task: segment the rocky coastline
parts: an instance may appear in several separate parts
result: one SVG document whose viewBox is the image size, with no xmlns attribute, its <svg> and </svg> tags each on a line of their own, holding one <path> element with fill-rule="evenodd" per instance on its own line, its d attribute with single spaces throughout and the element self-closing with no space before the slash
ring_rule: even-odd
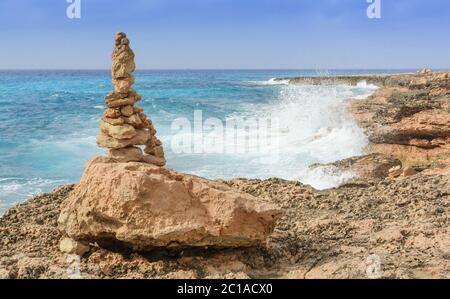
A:
<svg viewBox="0 0 450 299">
<path fill-rule="evenodd" d="M 373 266 L 380 266 L 375 278 L 450 278 L 450 73 L 423 71 L 416 73 L 380 75 L 364 75 L 311 78 L 279 78 L 293 84 L 357 84 L 363 80 L 380 88 L 366 100 L 352 100 L 349 111 L 365 131 L 370 141 L 366 155 L 332 163 L 338 169 L 351 169 L 359 176 L 337 188 L 321 191 L 300 183 L 278 179 L 260 180 L 237 179 L 228 181 L 216 181 L 221 190 L 229 189 L 238 194 L 244 193 L 254 200 L 280 207 L 283 214 L 264 243 L 248 247 L 220 248 L 197 247 L 184 249 L 156 248 L 150 251 L 114 250 L 94 246 L 79 259 L 80 278 L 371 278 Z M 58 226 L 58 219 L 65 202 L 76 189 L 75 185 L 59 187 L 50 193 L 38 196 L 9 209 L 0 219 L 0 278 L 66 278 L 71 262 L 66 253 L 60 251 L 60 241 L 64 236 Z"/>
</svg>

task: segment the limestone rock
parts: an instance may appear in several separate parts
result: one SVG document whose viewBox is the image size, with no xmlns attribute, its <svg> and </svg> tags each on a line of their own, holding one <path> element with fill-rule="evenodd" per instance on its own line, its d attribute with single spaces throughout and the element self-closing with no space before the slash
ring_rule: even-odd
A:
<svg viewBox="0 0 450 299">
<path fill-rule="evenodd" d="M 136 97 L 137 93 L 135 90 L 131 90 L 127 93 L 118 93 L 114 91 L 109 93 L 105 96 L 105 100 L 114 100 L 123 99 L 129 97 Z"/>
<path fill-rule="evenodd" d="M 127 98 L 113 99 L 106 99 L 105 104 L 107 107 L 112 108 L 116 108 L 128 105 L 134 105 L 134 103 L 138 100 L 134 97 L 125 97 Z"/>
<path fill-rule="evenodd" d="M 163 166 L 166 164 L 166 159 L 165 161 L 164 157 L 157 157 L 153 155 L 149 154 L 151 155 L 144 155 L 141 160 L 143 162 L 151 164 L 162 167 Z"/>
<path fill-rule="evenodd" d="M 75 254 L 81 256 L 82 256 L 86 253 L 89 252 L 90 248 L 89 245 L 87 245 L 81 242 L 78 242 L 72 239 L 65 237 L 60 240 L 60 242 L 59 247 L 61 252 L 67 253 L 70 254 Z"/>
<path fill-rule="evenodd" d="M 135 69 L 134 54 L 129 45 L 130 43 L 124 32 L 117 32 L 114 38 L 114 48 L 112 56 L 112 82 L 114 86 L 114 91 L 105 96 L 105 106 L 108 107 L 103 114 L 100 126 L 101 131 L 97 137 L 97 144 L 102 147 L 109 149 L 108 156 L 115 161 L 121 162 L 142 161 L 161 166 L 165 165 L 164 152 L 162 144 L 156 137 L 156 131 L 152 123 L 144 113 L 142 108 L 134 107 L 135 103 L 141 100 L 141 95 L 131 88 L 135 80 L 132 73 Z M 152 155 L 144 157 L 140 148 L 132 147 L 136 145 L 146 145 L 146 153 Z"/>
<path fill-rule="evenodd" d="M 144 125 L 141 119 L 137 114 L 134 114 L 129 117 L 123 117 L 124 122 L 128 124 L 133 126 L 133 127 L 137 129 L 141 129 L 144 128 Z"/>
<path fill-rule="evenodd" d="M 407 177 L 407 176 L 411 176 L 417 174 L 417 172 L 414 168 L 410 167 L 405 167 L 402 172 L 402 176 Z"/>
<path fill-rule="evenodd" d="M 121 114 L 119 109 L 109 108 L 104 111 L 103 116 L 107 118 L 118 118 L 122 115 Z"/>
<path fill-rule="evenodd" d="M 125 147 L 127 148 L 117 149 L 110 149 L 108 152 L 108 156 L 116 161 L 121 162 L 137 162 L 142 160 L 143 156 L 142 150 L 140 148 L 136 147 Z"/>
<path fill-rule="evenodd" d="M 112 77 L 113 79 L 130 77 L 132 72 L 135 70 L 135 64 L 134 59 L 135 55 L 129 46 L 129 41 L 124 33 L 118 33 L 115 37 L 115 46 L 112 57 L 113 64 L 112 65 Z"/>
<path fill-rule="evenodd" d="M 415 114 L 412 116 L 403 118 L 401 121 L 393 124 L 384 126 L 374 131 L 373 135 L 371 137 L 371 141 L 375 143 L 385 143 L 409 145 L 425 148 L 429 148 L 438 147 L 442 143 L 448 143 L 444 140 L 450 138 L 450 113 L 442 111 L 426 110 Z"/>
<path fill-rule="evenodd" d="M 111 125 L 116 126 L 123 125 L 125 124 L 125 120 L 121 117 L 117 118 L 113 118 L 105 117 L 106 116 L 102 117 L 102 121 L 103 121 Z"/>
<path fill-rule="evenodd" d="M 146 143 L 150 137 L 149 131 L 141 130 L 136 130 L 136 134 L 133 138 L 129 139 L 116 139 L 102 132 L 99 133 L 96 140 L 97 144 L 101 147 L 112 149 L 117 149 L 124 148 L 133 145 L 147 144 Z"/>
<path fill-rule="evenodd" d="M 351 171 L 355 173 L 358 177 L 367 178 L 387 178 L 397 166 L 400 170 L 402 165 L 401 161 L 393 157 L 381 154 L 376 153 L 367 155 L 354 157 L 338 161 L 333 163 L 327 164 L 315 164 L 310 167 L 313 168 L 323 166 L 333 166 L 340 170 L 345 171 Z"/>
<path fill-rule="evenodd" d="M 112 137 L 116 139 L 129 139 L 134 137 L 137 133 L 134 127 L 130 125 L 126 124 L 120 125 L 113 125 L 104 121 L 101 121 L 100 127 L 103 132 Z"/>
<path fill-rule="evenodd" d="M 164 158 L 164 154 L 163 147 L 161 146 L 156 146 L 154 149 L 154 154 L 155 156 L 160 158 Z"/>
<path fill-rule="evenodd" d="M 60 229 L 72 239 L 84 242 L 95 242 L 103 247 L 120 245 L 139 251 L 143 251 L 156 247 L 178 248 L 211 246 L 221 248 L 251 246 L 263 243 L 273 229 L 275 222 L 281 215 L 280 209 L 274 205 L 259 200 L 251 195 L 232 189 L 227 185 L 148 164 L 135 162 L 125 163 L 111 163 L 110 159 L 102 157 L 95 157 L 88 162 L 80 183 L 62 205 L 62 211 L 58 220 Z"/>
<path fill-rule="evenodd" d="M 123 116 L 130 117 L 132 114 L 133 116 L 134 110 L 132 105 L 127 105 L 129 106 L 123 106 L 120 110 L 120 111 Z"/>
<path fill-rule="evenodd" d="M 389 169 L 388 173 L 389 177 L 397 177 L 401 175 L 402 173 L 402 169 L 401 165 L 396 165 L 398 166 L 395 166 Z"/>
<path fill-rule="evenodd" d="M 113 79 L 113 81 L 112 82 L 115 88 L 115 92 L 120 93 L 128 93 L 131 87 L 134 83 L 134 77 L 127 77 L 129 78 L 121 79 Z"/>
</svg>

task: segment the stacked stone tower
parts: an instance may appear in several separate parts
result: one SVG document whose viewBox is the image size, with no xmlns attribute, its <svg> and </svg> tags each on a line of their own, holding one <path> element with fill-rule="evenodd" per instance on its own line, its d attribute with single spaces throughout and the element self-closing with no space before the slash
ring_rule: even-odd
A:
<svg viewBox="0 0 450 299">
<path fill-rule="evenodd" d="M 108 148 L 108 157 L 120 162 L 145 162 L 161 166 L 165 165 L 164 153 L 161 141 L 156 136 L 156 132 L 150 119 L 147 118 L 142 108 L 134 106 L 136 102 L 141 101 L 141 95 L 130 88 L 134 83 L 134 77 L 132 74 L 135 69 L 134 54 L 129 45 L 129 41 L 123 31 L 115 34 L 115 45 L 112 57 L 112 82 L 114 86 L 114 91 L 108 94 L 105 98 L 105 105 L 107 108 L 103 114 L 100 125 L 101 132 L 97 135 L 97 144 L 101 147 Z M 140 145 L 145 146 L 143 152 Z"/>
</svg>

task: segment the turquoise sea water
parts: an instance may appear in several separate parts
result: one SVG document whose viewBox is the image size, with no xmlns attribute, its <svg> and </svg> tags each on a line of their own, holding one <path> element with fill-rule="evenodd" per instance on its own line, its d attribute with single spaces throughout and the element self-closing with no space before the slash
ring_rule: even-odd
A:
<svg viewBox="0 0 450 299">
<path fill-rule="evenodd" d="M 331 71 L 327 72 L 307 71 L 194 71 L 185 70 L 181 71 L 137 71 L 135 89 L 143 95 L 143 100 L 140 104 L 154 123 L 160 138 L 164 144 L 169 167 L 182 171 L 212 178 L 248 177 L 255 178 L 279 177 L 300 180 L 320 188 L 330 187 L 345 179 L 346 175 L 311 172 L 306 168 L 310 163 L 329 162 L 360 153 L 366 141 L 364 135 L 345 112 L 345 104 L 349 97 L 364 97 L 373 92 L 373 87 L 362 84 L 356 87 L 341 86 L 327 87 L 313 86 L 297 87 L 274 83 L 270 79 L 274 77 L 359 73 L 368 71 Z M 91 156 L 105 153 L 94 144 L 99 121 L 103 108 L 103 98 L 112 88 L 109 71 L 0 71 L 0 214 L 7 208 L 36 194 L 48 191 L 60 184 L 77 182 L 82 174 L 85 161 Z M 174 119 L 182 117 L 192 120 L 195 110 L 202 110 L 203 118 L 214 117 L 224 120 L 228 117 L 244 117 L 261 116 L 281 119 L 281 128 L 278 137 L 281 147 L 276 160 L 268 153 L 261 154 L 179 154 L 173 152 L 170 145 L 172 138 L 177 132 L 170 128 Z"/>
</svg>

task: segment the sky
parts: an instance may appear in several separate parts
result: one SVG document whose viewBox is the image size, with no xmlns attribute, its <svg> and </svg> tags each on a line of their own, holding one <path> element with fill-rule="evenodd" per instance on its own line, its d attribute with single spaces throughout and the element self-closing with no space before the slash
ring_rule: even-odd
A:
<svg viewBox="0 0 450 299">
<path fill-rule="evenodd" d="M 109 69 L 114 33 L 118 31 L 126 31 L 136 56 L 137 69 L 383 69 L 450 68 L 450 1 L 438 0 L 381 0 L 381 19 L 371 19 L 367 17 L 368 0 L 99 0 L 0 0 L 0 69 Z M 67 17 L 68 1 L 81 1 L 81 19 L 71 19 Z"/>
</svg>

